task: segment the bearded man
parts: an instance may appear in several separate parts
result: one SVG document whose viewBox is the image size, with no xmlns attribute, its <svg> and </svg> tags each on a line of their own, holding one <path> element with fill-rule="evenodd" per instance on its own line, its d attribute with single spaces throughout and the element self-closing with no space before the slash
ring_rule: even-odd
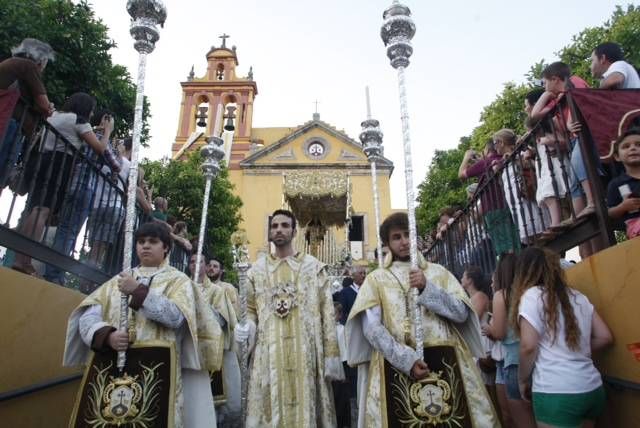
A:
<svg viewBox="0 0 640 428">
<path fill-rule="evenodd" d="M 247 323 L 236 326 L 236 340 L 241 342 L 247 339 L 252 358 L 249 383 L 247 427 L 336 427 L 336 420 L 331 381 L 345 379 L 339 353 L 330 283 L 325 265 L 312 256 L 294 251 L 292 242 L 297 231 L 295 216 L 288 210 L 276 210 L 270 218 L 269 231 L 270 241 L 275 245 L 275 254 L 261 257 L 248 272 L 248 306 Z"/>
<path fill-rule="evenodd" d="M 222 370 L 210 374 L 210 379 L 216 411 L 218 427 L 232 427 L 240 425 L 241 410 L 240 371 L 238 358 L 233 333 L 237 323 L 237 315 L 227 289 L 219 284 L 211 281 L 208 274 L 208 267 L 204 261 L 209 259 L 204 253 L 201 257 L 198 275 L 199 282 L 195 284 L 207 304 L 212 309 L 222 328 L 223 336 L 223 365 Z M 189 268 L 194 282 L 197 269 L 197 254 L 191 254 Z"/>
<path fill-rule="evenodd" d="M 234 308 L 237 315 L 239 316 L 240 312 L 238 291 L 236 287 L 227 282 L 223 281 L 224 272 L 224 266 L 221 260 L 211 256 L 208 260 L 206 267 L 206 272 L 207 276 L 212 283 L 224 289 L 227 296 Z"/>
</svg>

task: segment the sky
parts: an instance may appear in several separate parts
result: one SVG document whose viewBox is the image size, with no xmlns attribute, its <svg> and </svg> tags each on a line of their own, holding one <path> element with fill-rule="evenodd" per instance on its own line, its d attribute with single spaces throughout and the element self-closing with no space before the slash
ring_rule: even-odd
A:
<svg viewBox="0 0 640 428">
<path fill-rule="evenodd" d="M 385 156 L 394 162 L 395 168 L 391 181 L 392 208 L 406 208 L 405 180 L 396 70 L 390 67 L 379 33 L 384 9 L 391 4 L 391 0 L 231 0 L 165 0 L 168 16 L 155 51 L 148 57 L 145 92 L 151 103 L 151 143 L 142 155 L 154 160 L 169 155 L 177 131 L 181 92 L 180 82 L 185 80 L 193 64 L 198 77 L 206 70 L 206 54 L 212 45 L 220 46 L 220 34 L 229 33 L 228 46 L 236 45 L 239 60 L 238 75 L 246 75 L 251 65 L 259 90 L 254 106 L 254 127 L 295 127 L 311 119 L 317 99 L 320 118 L 357 139 L 361 123 L 366 117 L 365 86 L 370 86 L 373 117 L 379 120 L 384 134 Z M 557 59 L 555 52 L 571 42 L 571 37 L 587 27 L 600 25 L 610 17 L 616 3 L 608 0 L 468 1 L 403 0 L 411 9 L 417 31 L 413 41 L 414 53 L 406 73 L 415 187 L 424 179 L 434 150 L 453 148 L 478 125 L 481 109 L 495 99 L 507 81 L 522 82 L 531 65 L 543 59 L 549 62 Z M 130 20 L 126 10 L 126 0 L 92 0 L 96 14 L 109 28 L 109 35 L 118 45 L 111 51 L 114 62 L 126 66 L 135 80 L 138 56 L 129 33 Z"/>
</svg>

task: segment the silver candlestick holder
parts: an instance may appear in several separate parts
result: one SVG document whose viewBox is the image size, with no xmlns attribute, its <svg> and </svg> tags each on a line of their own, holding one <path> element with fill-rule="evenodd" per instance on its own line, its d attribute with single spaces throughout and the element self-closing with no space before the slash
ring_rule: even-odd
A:
<svg viewBox="0 0 640 428">
<path fill-rule="evenodd" d="M 123 272 L 132 268 L 133 241 L 133 230 L 135 225 L 136 211 L 136 196 L 138 177 L 139 150 L 143 121 L 143 105 L 147 55 L 153 51 L 160 36 L 157 26 L 163 26 L 167 16 L 166 8 L 160 0 L 128 0 L 127 5 L 127 11 L 131 17 L 131 24 L 130 33 L 134 40 L 134 48 L 139 53 L 136 95 L 131 156 L 128 183 L 124 238 Z M 119 326 L 121 330 L 128 330 L 128 296 L 122 294 L 120 304 L 120 315 Z M 118 353 L 117 366 L 122 372 L 126 361 L 126 354 L 123 350 Z"/>
<path fill-rule="evenodd" d="M 397 71 L 402 129 L 404 158 L 405 182 L 406 187 L 410 242 L 411 269 L 418 269 L 417 234 L 415 212 L 415 203 L 409 118 L 405 77 L 405 70 L 410 63 L 409 59 L 413 53 L 411 41 L 415 34 L 416 27 L 411 17 L 411 11 L 407 6 L 400 4 L 398 0 L 394 0 L 391 6 L 386 9 L 383 14 L 384 22 L 381 29 L 381 37 L 387 49 L 387 55 L 390 61 L 390 65 Z M 424 339 L 421 312 L 417 302 L 418 293 L 416 288 L 412 288 L 411 309 L 413 313 L 414 323 L 414 332 L 417 353 L 423 358 L 423 345 Z"/>
<path fill-rule="evenodd" d="M 367 86 L 366 91 L 367 119 L 361 123 L 362 131 L 359 136 L 365 154 L 371 166 L 371 176 L 374 207 L 376 235 L 377 242 L 376 246 L 377 250 L 377 260 L 379 269 L 383 267 L 382 246 L 379 230 L 380 224 L 380 218 L 379 195 L 377 183 L 377 162 L 382 155 L 383 134 L 380 129 L 379 122 L 371 117 L 371 112 L 369 94 L 369 90 Z"/>
<path fill-rule="evenodd" d="M 205 188 L 204 193 L 200 227 L 198 238 L 198 243 L 196 261 L 196 268 L 194 274 L 194 283 L 199 284 L 200 266 L 202 259 L 202 254 L 206 231 L 206 224 L 210 194 L 210 192 L 213 180 L 219 175 L 221 169 L 220 162 L 225 157 L 225 152 L 223 148 L 224 141 L 221 137 L 212 136 L 207 138 L 207 144 L 201 147 L 201 154 L 203 158 L 203 162 L 201 166 L 203 174 L 205 178 Z"/>
</svg>

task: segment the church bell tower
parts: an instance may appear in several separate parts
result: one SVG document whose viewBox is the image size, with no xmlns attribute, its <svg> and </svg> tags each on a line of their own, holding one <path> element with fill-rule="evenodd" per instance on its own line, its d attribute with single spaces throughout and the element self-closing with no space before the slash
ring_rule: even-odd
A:
<svg viewBox="0 0 640 428">
<path fill-rule="evenodd" d="M 178 159 L 183 158 L 187 152 L 198 149 L 213 132 L 217 120 L 222 122 L 225 130 L 233 129 L 233 140 L 229 142 L 231 153 L 229 164 L 230 169 L 236 169 L 239 161 L 243 159 L 249 150 L 252 124 L 253 104 L 257 92 L 257 85 L 253 78 L 253 70 L 249 69 L 247 76 L 241 78 L 237 74 L 238 59 L 235 46 L 228 48 L 226 44 L 228 35 L 223 34 L 221 47 L 212 46 L 207 55 L 207 69 L 204 77 L 195 77 L 193 66 L 186 81 L 181 82 L 182 90 L 182 99 L 177 134 L 172 149 L 172 157 Z M 224 132 L 223 139 L 230 136 L 228 132 Z"/>
</svg>

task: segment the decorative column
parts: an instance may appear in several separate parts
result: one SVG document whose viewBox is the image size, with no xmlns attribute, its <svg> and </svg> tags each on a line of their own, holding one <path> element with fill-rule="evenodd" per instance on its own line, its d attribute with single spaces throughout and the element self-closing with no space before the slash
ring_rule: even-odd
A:
<svg viewBox="0 0 640 428">
<path fill-rule="evenodd" d="M 250 267 L 248 251 L 247 247 L 248 241 L 245 230 L 238 230 L 232 234 L 231 239 L 233 247 L 234 267 L 238 274 L 239 283 L 240 317 L 239 321 L 242 325 L 246 325 L 247 315 L 247 273 Z M 248 344 L 246 340 L 240 344 L 240 362 L 241 384 L 241 409 L 242 411 L 241 426 L 245 426 L 247 411 L 248 381 Z"/>
<path fill-rule="evenodd" d="M 406 188 L 410 239 L 410 256 L 412 269 L 418 269 L 417 231 L 416 227 L 414 190 L 410 132 L 405 77 L 405 70 L 409 63 L 409 59 L 413 52 L 411 41 L 416 31 L 416 27 L 410 16 L 411 12 L 407 6 L 400 4 L 398 0 L 394 0 L 391 6 L 384 11 L 383 16 L 384 22 L 381 29 L 381 37 L 387 49 L 387 55 L 393 68 L 397 70 L 401 119 L 402 127 Z M 424 338 L 423 334 L 420 308 L 417 304 L 418 289 L 412 288 L 411 309 L 414 316 L 414 332 L 416 343 L 416 350 L 422 358 L 423 355 L 423 344 Z"/>
<path fill-rule="evenodd" d="M 359 137 L 363 147 L 363 150 L 370 164 L 375 217 L 375 227 L 377 243 L 377 259 L 379 268 L 383 267 L 382 245 L 379 231 L 380 223 L 380 219 L 379 196 L 377 184 L 377 168 L 376 161 L 380 158 L 382 151 L 383 134 L 379 127 L 379 121 L 371 118 L 371 114 L 369 94 L 369 88 L 366 87 L 367 120 L 361 123 L 362 131 Z"/>
<path fill-rule="evenodd" d="M 123 271 L 130 270 L 132 266 L 133 240 L 133 230 L 135 225 L 136 211 L 136 196 L 138 176 L 139 150 L 142 128 L 145 75 L 146 71 L 146 57 L 155 49 L 155 44 L 159 39 L 158 24 L 162 27 L 166 19 L 167 13 L 164 4 L 159 0 L 128 0 L 127 5 L 127 10 L 132 19 L 130 33 L 134 40 L 134 48 L 139 54 L 138 70 L 131 157 L 127 193 L 124 241 Z M 119 329 L 128 330 L 128 295 L 121 294 Z M 126 360 L 126 351 L 118 352 L 117 366 L 122 373 Z"/>
<path fill-rule="evenodd" d="M 203 201 L 203 206 L 198 240 L 198 244 L 196 260 L 196 268 L 193 281 L 197 284 L 199 283 L 200 267 L 202 260 L 202 254 L 206 231 L 206 224 L 208 209 L 210 192 L 213 179 L 217 177 L 221 169 L 220 165 L 220 161 L 224 158 L 225 154 L 223 147 L 224 142 L 222 138 L 215 136 L 207 137 L 207 144 L 201 147 L 201 153 L 204 160 L 201 166 L 203 174 L 206 180 Z"/>
</svg>

